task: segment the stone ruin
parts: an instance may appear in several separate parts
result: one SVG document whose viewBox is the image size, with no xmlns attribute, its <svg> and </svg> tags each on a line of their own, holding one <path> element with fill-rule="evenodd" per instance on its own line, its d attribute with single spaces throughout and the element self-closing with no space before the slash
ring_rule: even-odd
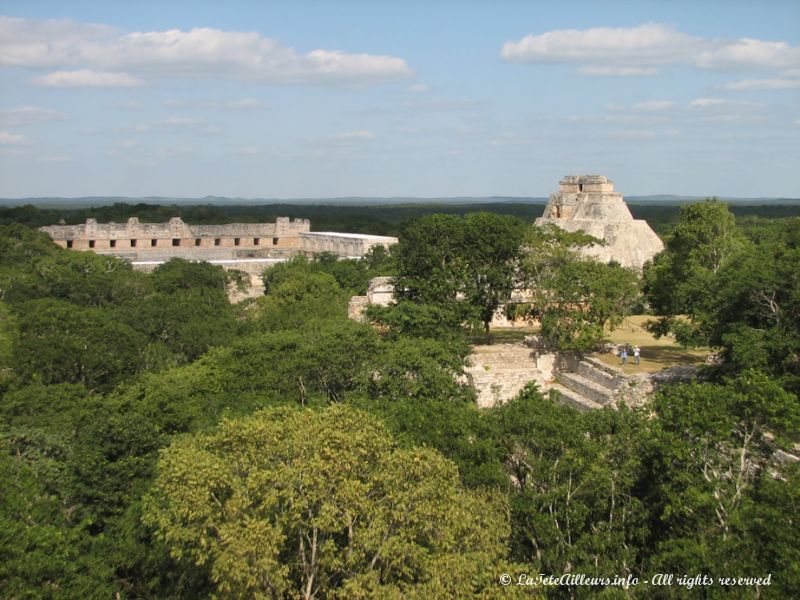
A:
<svg viewBox="0 0 800 600">
<path fill-rule="evenodd" d="M 249 284 L 245 291 L 232 290 L 230 295 L 232 302 L 264 294 L 261 276 L 264 270 L 298 255 L 312 256 L 317 253 L 330 252 L 341 258 L 361 258 L 378 245 L 387 248 L 397 242 L 397 238 L 356 233 L 324 232 L 311 232 L 309 220 L 277 217 L 274 223 L 237 223 L 214 225 L 195 225 L 186 223 L 177 216 L 164 223 L 142 223 L 135 216 L 122 223 L 99 223 L 90 217 L 84 224 L 47 226 L 40 229 L 51 237 L 56 244 L 64 248 L 82 251 L 89 251 L 130 261 L 134 270 L 149 272 L 174 257 L 192 261 L 205 261 L 228 270 L 241 271 L 249 276 Z"/>
<path fill-rule="evenodd" d="M 84 224 L 47 226 L 40 229 L 51 236 L 55 243 L 65 248 L 77 250 L 88 250 L 129 260 L 135 265 L 140 262 L 162 262 L 177 256 L 188 260 L 221 261 L 233 261 L 245 259 L 283 259 L 300 254 L 311 255 L 322 252 L 330 252 L 342 258 L 360 258 L 376 246 L 388 247 L 397 242 L 397 238 L 356 233 L 311 232 L 309 220 L 277 217 L 275 223 L 236 223 L 217 225 L 191 225 L 176 216 L 165 223 L 143 223 L 133 216 L 124 223 L 99 223 L 90 217 Z"/>
<path fill-rule="evenodd" d="M 645 263 L 664 248 L 663 243 L 644 220 L 635 220 L 621 194 L 614 192 L 614 183 L 602 175 L 571 175 L 563 178 L 559 183 L 559 191 L 551 195 L 542 217 L 536 220 L 537 225 L 553 224 L 568 232 L 583 232 L 604 241 L 604 245 L 595 244 L 581 248 L 582 254 L 604 262 L 615 261 L 626 267 L 630 267 L 641 271 Z"/>
</svg>

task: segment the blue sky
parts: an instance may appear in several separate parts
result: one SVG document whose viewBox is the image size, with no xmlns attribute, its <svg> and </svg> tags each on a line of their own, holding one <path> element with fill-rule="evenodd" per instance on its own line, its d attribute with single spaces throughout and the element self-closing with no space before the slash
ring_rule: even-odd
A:
<svg viewBox="0 0 800 600">
<path fill-rule="evenodd" d="M 207 2 L 58 2 L 2 1 L 0 13 L 0 197 L 126 195 L 275 197 L 548 195 L 564 174 L 595 173 L 609 175 L 622 193 L 800 197 L 800 3 L 795 1 L 593 2 L 391 2 L 387 1 Z"/>
</svg>

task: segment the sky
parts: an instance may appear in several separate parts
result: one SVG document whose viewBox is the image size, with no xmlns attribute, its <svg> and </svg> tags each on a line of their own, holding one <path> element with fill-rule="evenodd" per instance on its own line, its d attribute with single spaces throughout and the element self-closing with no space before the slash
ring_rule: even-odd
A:
<svg viewBox="0 0 800 600">
<path fill-rule="evenodd" d="M 557 190 L 558 180 L 566 174 L 604 174 L 626 195 L 667 194 L 734 197 L 800 197 L 800 1 L 654 1 L 367 1 L 96 1 L 0 0 L 0 197 L 139 196 L 277 198 L 357 196 L 545 196 Z"/>
</svg>

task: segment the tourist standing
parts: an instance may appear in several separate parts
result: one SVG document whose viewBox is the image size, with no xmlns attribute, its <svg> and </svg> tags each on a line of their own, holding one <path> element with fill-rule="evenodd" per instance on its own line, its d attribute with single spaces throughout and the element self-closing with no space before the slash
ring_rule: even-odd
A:
<svg viewBox="0 0 800 600">
<path fill-rule="evenodd" d="M 635 364 L 638 365 L 640 364 L 640 349 L 637 345 L 633 350 Z"/>
<path fill-rule="evenodd" d="M 628 356 L 626 347 L 623 347 L 620 353 L 621 360 L 623 366 L 627 364 L 627 358 Z"/>
</svg>

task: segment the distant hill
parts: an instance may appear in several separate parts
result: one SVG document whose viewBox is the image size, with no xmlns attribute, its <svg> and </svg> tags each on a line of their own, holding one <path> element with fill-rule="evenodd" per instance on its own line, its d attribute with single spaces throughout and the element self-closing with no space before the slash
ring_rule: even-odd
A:
<svg viewBox="0 0 800 600">
<path fill-rule="evenodd" d="M 197 198 L 155 196 L 141 197 L 100 196 L 72 197 L 57 197 L 0 198 L 0 206 L 11 206 L 34 205 L 41 208 L 79 208 L 111 205 L 116 203 L 162 205 L 201 205 L 242 206 L 272 204 L 356 206 L 386 206 L 432 204 L 455 204 L 460 205 L 502 203 L 527 204 L 541 204 L 547 201 L 547 197 L 517 197 L 501 196 L 479 197 L 354 197 L 310 198 L 281 199 L 277 198 L 251 198 L 208 196 Z M 685 196 L 663 194 L 659 195 L 625 196 L 628 203 L 671 204 L 679 204 L 701 200 L 705 198 L 701 196 Z M 800 198 L 776 198 L 772 197 L 738 198 L 719 197 L 730 204 L 771 205 L 800 204 Z"/>
</svg>

